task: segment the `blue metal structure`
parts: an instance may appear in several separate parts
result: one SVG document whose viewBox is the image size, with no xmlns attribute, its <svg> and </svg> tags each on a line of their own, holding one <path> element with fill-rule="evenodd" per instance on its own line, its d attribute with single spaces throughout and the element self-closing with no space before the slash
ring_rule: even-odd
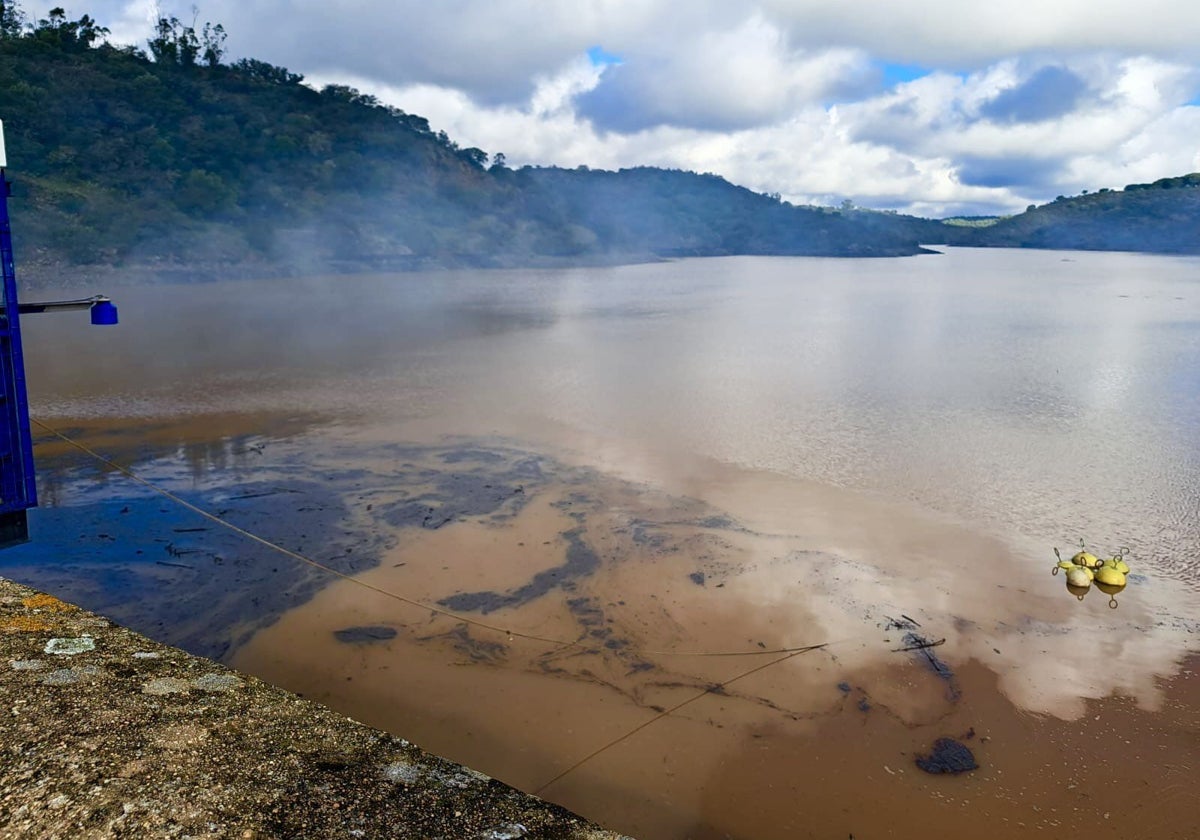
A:
<svg viewBox="0 0 1200 840">
<path fill-rule="evenodd" d="M 0 121 L 0 272 L 2 279 L 0 290 L 0 549 L 28 541 L 27 509 L 37 506 L 37 498 L 29 414 L 20 327 L 20 315 L 52 311 L 90 309 L 92 323 L 102 325 L 117 324 L 117 309 L 107 297 L 100 296 L 79 300 L 26 304 L 20 304 L 17 299 L 16 278 L 8 204 L 12 189 L 5 172 L 6 160 L 3 125 Z"/>
<path fill-rule="evenodd" d="M 0 151 L 0 270 L 3 282 L 0 316 L 0 548 L 28 540 L 27 509 L 37 505 L 36 488 L 20 327 L 20 309 L 17 298 L 16 279 L 8 205 L 11 187 L 5 175 L 3 156 Z"/>
</svg>

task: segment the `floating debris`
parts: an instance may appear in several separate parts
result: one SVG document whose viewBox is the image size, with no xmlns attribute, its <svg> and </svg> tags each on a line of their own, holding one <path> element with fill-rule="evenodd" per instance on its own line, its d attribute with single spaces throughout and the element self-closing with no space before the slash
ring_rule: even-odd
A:
<svg viewBox="0 0 1200 840">
<path fill-rule="evenodd" d="M 950 738 L 940 738 L 934 743 L 932 752 L 928 755 L 918 755 L 914 761 L 920 769 L 931 774 L 957 774 L 973 770 L 979 767 L 971 750 L 965 745 L 960 742 Z"/>
<path fill-rule="evenodd" d="M 924 649 L 940 646 L 946 642 L 945 638 L 934 640 L 930 640 L 913 633 L 906 634 L 905 640 L 913 639 L 917 639 L 918 641 L 913 642 L 904 647 L 893 649 L 893 652 L 906 652 L 916 650 L 926 650 Z"/>
<path fill-rule="evenodd" d="M 945 643 L 945 638 L 935 639 L 925 636 L 914 629 L 917 624 L 905 615 L 904 622 L 889 618 L 886 627 L 907 630 L 902 638 L 903 647 L 893 649 L 893 652 L 915 652 L 917 656 L 923 660 L 930 670 L 947 684 L 946 695 L 949 701 L 956 702 L 961 698 L 961 692 L 952 669 L 931 650 Z"/>
</svg>

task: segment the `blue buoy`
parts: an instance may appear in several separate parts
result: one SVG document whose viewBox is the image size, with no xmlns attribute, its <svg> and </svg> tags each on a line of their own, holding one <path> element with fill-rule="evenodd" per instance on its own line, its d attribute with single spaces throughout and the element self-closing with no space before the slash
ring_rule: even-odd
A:
<svg viewBox="0 0 1200 840">
<path fill-rule="evenodd" d="M 110 301 L 101 301 L 92 305 L 90 309 L 91 319 L 91 325 L 114 325 L 118 324 L 118 312 L 116 306 Z"/>
</svg>

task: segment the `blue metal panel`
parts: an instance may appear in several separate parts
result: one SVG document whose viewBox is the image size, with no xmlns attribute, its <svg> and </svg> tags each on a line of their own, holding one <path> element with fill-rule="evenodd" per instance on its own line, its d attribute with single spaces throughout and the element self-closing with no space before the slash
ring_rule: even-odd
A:
<svg viewBox="0 0 1200 840">
<path fill-rule="evenodd" d="M 0 545 L 4 540 L 4 521 L 24 529 L 24 510 L 37 505 L 35 478 L 18 308 L 15 268 L 7 202 L 10 192 L 9 183 L 0 168 L 0 269 L 3 279 L 0 319 Z"/>
</svg>

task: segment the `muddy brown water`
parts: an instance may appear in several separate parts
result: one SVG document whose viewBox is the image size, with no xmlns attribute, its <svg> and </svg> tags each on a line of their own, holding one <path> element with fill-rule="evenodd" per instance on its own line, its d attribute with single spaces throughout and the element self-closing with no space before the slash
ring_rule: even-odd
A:
<svg viewBox="0 0 1200 840">
<path fill-rule="evenodd" d="M 294 553 L 285 555 L 200 516 L 41 430 L 37 444 L 43 505 L 33 516 L 34 543 L 0 555 L 0 573 L 47 588 L 167 641 L 222 659 L 640 838 L 1193 837 L 1200 763 L 1196 558 L 1200 553 L 1200 262 L 1159 257 L 953 250 L 945 256 L 905 260 L 718 260 L 561 272 L 492 272 L 108 290 L 123 308 L 116 332 L 28 319 L 25 328 L 35 415 L 156 485 Z M 1115 608 L 1096 590 L 1078 602 L 1051 573 L 1053 553 L 1084 536 L 1102 552 L 1127 545 L 1135 573 Z M 925 774 L 915 764 L 943 736 L 969 746 L 980 768 L 959 776 Z M 940 645 L 910 651 L 913 635 Z"/>
</svg>

